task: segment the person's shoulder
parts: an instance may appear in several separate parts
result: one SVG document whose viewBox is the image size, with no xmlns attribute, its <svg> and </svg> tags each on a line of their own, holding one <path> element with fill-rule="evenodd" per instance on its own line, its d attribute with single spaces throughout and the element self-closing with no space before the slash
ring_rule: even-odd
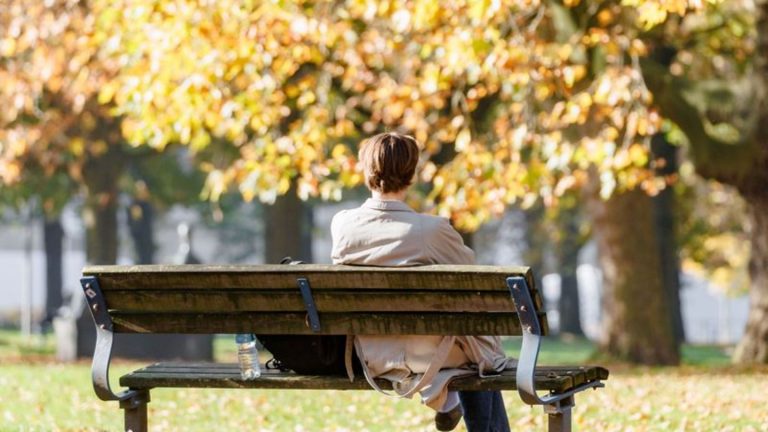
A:
<svg viewBox="0 0 768 432">
<path fill-rule="evenodd" d="M 433 233 L 438 233 L 444 230 L 449 229 L 453 229 L 448 219 L 444 217 L 434 215 L 424 214 L 419 214 L 419 219 L 420 217 L 422 227 L 427 231 Z"/>
<path fill-rule="evenodd" d="M 365 211 L 360 207 L 356 207 L 340 210 L 335 213 L 331 220 L 331 229 L 340 228 L 359 218 L 362 211 Z"/>
<path fill-rule="evenodd" d="M 331 225 L 337 224 L 346 219 L 349 217 L 351 212 L 355 210 L 356 209 L 344 209 L 339 211 L 334 214 L 331 220 Z"/>
<path fill-rule="evenodd" d="M 423 213 L 419 213 L 420 216 L 427 222 L 437 226 L 438 225 L 449 223 L 447 218 L 440 216 Z"/>
<path fill-rule="evenodd" d="M 355 209 L 342 209 L 344 210 L 340 210 L 334 214 L 333 218 L 342 217 L 352 211 L 357 210 Z"/>
<path fill-rule="evenodd" d="M 474 264 L 475 260 L 475 255 L 473 251 L 465 245 L 462 236 L 453 226 L 448 218 L 432 216 L 430 220 L 432 225 L 430 230 L 426 236 L 426 246 L 429 250 L 434 263 L 441 264 Z"/>
</svg>

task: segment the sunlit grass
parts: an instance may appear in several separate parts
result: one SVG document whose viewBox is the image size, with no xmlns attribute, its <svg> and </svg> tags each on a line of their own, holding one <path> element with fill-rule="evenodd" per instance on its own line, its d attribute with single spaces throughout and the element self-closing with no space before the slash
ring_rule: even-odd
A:
<svg viewBox="0 0 768 432">
<path fill-rule="evenodd" d="M 697 431 L 768 431 L 768 392 L 764 391 L 768 378 L 768 368 L 742 369 L 718 365 L 728 358 L 720 349 L 709 347 L 687 347 L 683 351 L 686 366 L 678 368 L 638 368 L 619 364 L 609 365 L 611 376 L 605 389 L 585 392 L 577 397 L 574 415 L 575 426 L 582 431 L 663 431 L 674 430 Z M 159 389 L 153 391 L 149 411 L 151 431 L 210 431 L 247 430 L 266 431 L 421 431 L 434 430 L 431 411 L 413 400 L 397 400 L 372 392 L 189 389 Z M 72 364 L 60 364 L 51 359 L 51 340 L 41 339 L 31 345 L 24 343 L 16 332 L 0 330 L 0 431 L 122 430 L 122 413 L 116 402 L 103 402 L 97 399 L 91 387 L 89 361 Z M 594 346 L 583 340 L 575 339 L 568 341 L 549 340 L 543 347 L 542 358 L 543 363 L 582 363 L 593 354 Z M 531 408 L 522 403 L 515 392 L 505 392 L 504 396 L 513 430 L 544 430 L 545 416 L 540 408 Z M 216 341 L 217 357 L 225 361 L 233 359 L 232 339 L 224 337 Z M 117 361 L 112 367 L 113 385 L 117 386 L 117 377 L 146 363 Z M 515 349 L 511 341 L 506 348 Z"/>
</svg>

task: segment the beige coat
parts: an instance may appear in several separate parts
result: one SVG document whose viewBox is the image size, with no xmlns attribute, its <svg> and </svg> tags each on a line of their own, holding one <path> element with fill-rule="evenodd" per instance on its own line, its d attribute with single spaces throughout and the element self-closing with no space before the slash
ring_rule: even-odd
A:
<svg viewBox="0 0 768 432">
<path fill-rule="evenodd" d="M 410 266 L 436 264 L 475 264 L 475 253 L 463 244 L 461 237 L 444 218 L 417 213 L 401 201 L 368 199 L 361 207 L 336 213 L 331 224 L 333 242 L 332 259 L 335 264 L 386 266 Z M 488 372 L 499 372 L 512 363 L 503 353 L 499 338 L 494 336 L 463 336 L 451 337 L 451 344 L 441 370 L 422 388 L 418 381 L 427 370 L 440 344 L 445 339 L 441 336 L 358 336 L 355 341 L 358 354 L 371 377 L 390 379 L 397 394 L 409 396 L 416 390 L 420 392 L 423 402 L 434 409 L 440 408 L 446 398 L 448 381 L 458 376 Z"/>
</svg>

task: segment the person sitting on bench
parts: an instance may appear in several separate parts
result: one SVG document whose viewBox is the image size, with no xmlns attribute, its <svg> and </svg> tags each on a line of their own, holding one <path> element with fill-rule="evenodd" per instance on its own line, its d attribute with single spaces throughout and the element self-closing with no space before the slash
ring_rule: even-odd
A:
<svg viewBox="0 0 768 432">
<path fill-rule="evenodd" d="M 331 226 L 333 244 L 332 259 L 335 264 L 382 266 L 412 266 L 436 264 L 475 264 L 475 255 L 447 219 L 415 212 L 404 201 L 406 191 L 412 182 L 419 157 L 419 147 L 414 138 L 396 133 L 382 133 L 363 141 L 359 150 L 359 159 L 371 197 L 359 208 L 341 211 L 334 216 Z M 509 425 L 500 391 L 450 392 L 446 388 L 452 378 L 476 373 L 498 373 L 515 361 L 505 356 L 498 336 L 357 336 L 353 342 L 369 382 L 376 388 L 373 378 L 389 379 L 398 395 L 409 397 L 419 391 L 424 404 L 436 410 L 435 423 L 438 430 L 454 430 L 463 414 L 468 431 L 509 431 Z"/>
</svg>

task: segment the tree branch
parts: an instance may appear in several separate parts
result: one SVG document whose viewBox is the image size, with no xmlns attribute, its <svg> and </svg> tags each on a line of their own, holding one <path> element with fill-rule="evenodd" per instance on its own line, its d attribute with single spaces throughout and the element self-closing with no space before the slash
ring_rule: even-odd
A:
<svg viewBox="0 0 768 432">
<path fill-rule="evenodd" d="M 689 139 L 691 153 L 698 175 L 736 186 L 742 186 L 753 176 L 758 168 L 754 165 L 759 158 L 759 148 L 750 135 L 742 135 L 738 143 L 733 144 L 725 142 L 707 133 L 704 120 L 696 107 L 685 98 L 684 92 L 690 85 L 686 79 L 671 75 L 665 67 L 650 58 L 643 58 L 640 63 L 644 78 L 647 86 L 654 96 L 654 101 L 664 117 L 676 123 Z"/>
</svg>

